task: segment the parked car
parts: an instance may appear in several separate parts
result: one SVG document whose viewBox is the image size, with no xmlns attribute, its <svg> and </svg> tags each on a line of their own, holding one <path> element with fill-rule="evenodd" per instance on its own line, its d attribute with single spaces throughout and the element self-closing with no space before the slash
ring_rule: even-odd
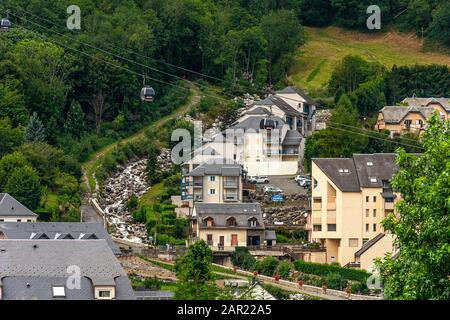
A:
<svg viewBox="0 0 450 320">
<path fill-rule="evenodd" d="M 301 184 L 302 187 L 306 189 L 310 189 L 312 184 L 312 181 L 310 180 L 305 180 L 303 184 L 302 186 Z"/>
<path fill-rule="evenodd" d="M 311 179 L 303 179 L 298 182 L 299 186 L 305 187 L 306 183 L 307 184 L 311 185 L 311 181 L 312 183 Z"/>
<path fill-rule="evenodd" d="M 265 186 L 263 190 L 265 192 L 263 193 L 272 194 L 282 194 L 283 192 L 283 190 L 277 187 L 270 185 L 266 185 L 268 186 Z"/>
<path fill-rule="evenodd" d="M 298 183 L 303 180 L 310 179 L 310 176 L 308 175 L 298 175 L 293 179 Z"/>
<path fill-rule="evenodd" d="M 269 183 L 269 178 L 266 176 L 252 176 L 248 178 L 248 182 L 251 183 L 255 184 L 262 183 Z"/>
</svg>

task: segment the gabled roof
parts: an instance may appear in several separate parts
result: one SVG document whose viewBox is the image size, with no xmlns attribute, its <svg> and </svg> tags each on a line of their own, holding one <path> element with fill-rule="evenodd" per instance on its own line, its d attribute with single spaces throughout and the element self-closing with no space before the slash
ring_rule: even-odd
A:
<svg viewBox="0 0 450 320">
<path fill-rule="evenodd" d="M 359 257 L 360 256 L 371 247 L 381 239 L 385 236 L 385 233 L 381 233 L 379 234 L 365 243 L 359 250 L 354 253 L 355 257 Z"/>
<path fill-rule="evenodd" d="M 208 160 L 197 167 L 187 174 L 190 176 L 198 176 L 213 175 L 230 176 L 234 176 L 238 177 L 242 174 L 242 170 L 241 166 L 234 161 L 229 159 L 218 158 L 214 158 Z"/>
<path fill-rule="evenodd" d="M 400 123 L 409 113 L 419 113 L 426 119 L 431 115 L 434 110 L 432 107 L 423 107 L 409 106 L 411 107 L 403 106 L 386 106 L 378 112 L 383 113 L 384 122 L 394 124 Z"/>
<path fill-rule="evenodd" d="M 0 232 L 3 232 L 7 239 L 22 239 L 26 240 L 33 239 L 39 239 L 40 235 L 45 234 L 49 240 L 79 240 L 81 235 L 83 240 L 93 236 L 94 234 L 97 239 L 102 239 L 106 240 L 114 254 L 120 254 L 121 252 L 118 246 L 113 241 L 107 232 L 100 223 L 61 222 L 36 222 L 32 223 L 20 222 L 0 222 Z"/>
<path fill-rule="evenodd" d="M 284 101 L 281 97 L 278 97 L 273 95 L 269 95 L 268 97 L 264 99 L 259 101 L 255 101 L 252 106 L 270 106 L 274 105 L 278 107 L 281 110 L 288 115 L 293 116 L 299 116 L 300 112 L 295 109 L 290 105 Z"/>
<path fill-rule="evenodd" d="M 361 188 L 379 188 L 383 187 L 383 180 L 389 181 L 398 170 L 398 167 L 395 163 L 395 154 L 354 154 L 352 158 L 314 158 L 312 160 L 342 192 L 359 192 Z"/>
<path fill-rule="evenodd" d="M 28 217 L 32 218 L 36 218 L 38 215 L 34 213 L 19 202 L 10 195 L 6 193 L 0 193 L 0 217 L 3 216 L 7 217 L 12 216 Z"/>
<path fill-rule="evenodd" d="M 66 299 L 93 299 L 94 286 L 116 286 L 116 299 L 136 299 L 126 274 L 118 261 L 111 251 L 105 240 L 90 240 L 80 241 L 58 240 L 1 240 L 0 245 L 0 277 L 3 287 L 3 299 L 7 300 L 30 299 L 46 300 L 54 298 L 52 294 L 52 286 L 66 286 L 68 274 L 68 268 L 72 266 L 78 266 L 81 277 L 81 290 L 70 290 L 66 288 Z"/>
<path fill-rule="evenodd" d="M 267 109 L 260 107 L 258 107 L 254 109 L 246 112 L 243 114 L 248 115 L 270 115 L 270 111 L 267 110 Z"/>
<path fill-rule="evenodd" d="M 250 130 L 250 129 L 255 131 L 253 132 L 258 132 L 262 129 L 260 129 L 261 120 L 267 119 L 270 120 L 274 120 L 278 125 L 276 129 L 282 128 L 286 123 L 280 118 L 276 116 L 251 116 L 233 125 L 228 129 L 231 129 L 236 130 L 241 129 L 245 131 Z"/>
<path fill-rule="evenodd" d="M 235 218 L 238 225 L 238 227 L 248 228 L 248 220 L 255 217 L 259 223 L 259 228 L 264 228 L 264 225 L 260 203 L 237 203 L 233 204 L 221 203 L 196 203 L 194 206 L 195 216 L 199 222 L 205 218 L 210 217 L 214 218 L 215 227 L 226 227 L 226 221 L 231 217 Z"/>
<path fill-rule="evenodd" d="M 425 107 L 429 106 L 429 104 L 436 103 L 442 105 L 447 112 L 450 112 L 450 98 L 433 98 L 435 97 L 428 98 L 408 97 L 409 98 L 405 98 L 402 102 L 406 103 L 410 106 Z"/>
<path fill-rule="evenodd" d="M 300 145 L 302 139 L 302 135 L 296 130 L 288 130 L 284 139 L 282 143 L 283 146 L 296 146 Z"/>
<path fill-rule="evenodd" d="M 316 101 L 309 96 L 308 95 L 305 90 L 296 87 L 288 86 L 283 89 L 276 91 L 276 93 L 283 94 L 297 94 L 301 96 L 308 104 L 313 105 L 317 105 Z"/>
</svg>

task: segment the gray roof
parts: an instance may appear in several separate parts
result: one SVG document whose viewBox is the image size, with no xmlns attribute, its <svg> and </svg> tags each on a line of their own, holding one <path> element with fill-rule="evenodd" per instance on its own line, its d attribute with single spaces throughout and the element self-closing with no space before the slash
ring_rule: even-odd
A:
<svg viewBox="0 0 450 320">
<path fill-rule="evenodd" d="M 196 203 L 194 208 L 197 219 L 201 223 L 205 218 L 210 217 L 214 218 L 215 227 L 227 227 L 227 218 L 234 217 L 237 223 L 237 228 L 242 228 L 249 229 L 248 220 L 253 217 L 259 221 L 259 226 L 254 229 L 259 229 L 264 228 L 264 225 L 260 203 L 239 203 L 235 204 L 215 203 Z"/>
<path fill-rule="evenodd" d="M 365 243 L 359 250 L 354 253 L 355 257 L 359 257 L 360 256 L 371 247 L 381 239 L 385 236 L 385 233 L 381 233 L 379 234 Z"/>
<path fill-rule="evenodd" d="M 299 95 L 305 100 L 307 104 L 313 105 L 317 105 L 316 101 L 309 96 L 308 95 L 305 90 L 296 87 L 288 86 L 283 89 L 276 91 L 276 93 L 285 94 L 293 94 L 295 93 Z"/>
<path fill-rule="evenodd" d="M 275 105 L 288 115 L 299 116 L 300 112 L 295 109 L 281 98 L 273 95 L 270 95 L 264 99 L 259 101 L 255 101 L 252 106 L 268 106 Z"/>
<path fill-rule="evenodd" d="M 50 241 L 46 240 L 1 240 L 0 245 L 0 283 L 3 287 L 3 298 L 7 300 L 30 299 L 46 300 L 53 299 L 52 292 L 52 286 L 59 285 L 65 285 L 69 275 L 67 267 L 74 266 L 80 267 L 81 283 L 80 289 L 72 289 L 66 288 L 66 299 L 78 299 L 87 300 L 93 298 L 94 286 L 116 286 L 116 299 L 127 300 L 135 300 L 134 294 L 126 274 L 118 261 L 111 251 L 105 240 L 91 240 L 81 241 L 59 240 Z"/>
<path fill-rule="evenodd" d="M 390 180 L 395 173 L 397 172 L 398 168 L 395 164 L 395 154 L 354 154 L 352 158 L 314 158 L 313 161 L 342 192 L 359 192 L 362 187 L 375 188 L 381 188 L 384 180 Z"/>
<path fill-rule="evenodd" d="M 302 135 L 296 130 L 288 130 L 284 139 L 282 143 L 283 146 L 296 146 L 300 145 L 302 139 Z"/>
<path fill-rule="evenodd" d="M 434 110 L 432 107 L 400 106 L 386 106 L 378 112 L 380 112 L 383 114 L 384 122 L 389 123 L 395 124 L 399 123 L 410 113 L 419 113 L 426 119 L 431 115 Z"/>
<path fill-rule="evenodd" d="M 54 240 L 57 239 L 73 239 L 77 240 L 98 239 L 102 239 L 106 241 L 114 254 L 120 254 L 121 252 L 119 248 L 113 241 L 110 236 L 100 223 L 61 222 L 37 222 L 33 223 L 5 222 L 0 222 L 0 233 L 4 233 L 7 239 L 22 239 L 26 240 L 31 239 L 41 239 L 46 238 L 42 235 L 46 235 L 48 239 Z"/>
<path fill-rule="evenodd" d="M 270 111 L 266 109 L 261 107 L 258 107 L 254 109 L 246 112 L 243 114 L 250 115 L 270 115 Z"/>
<path fill-rule="evenodd" d="M 211 175 L 232 176 L 240 176 L 242 173 L 242 167 L 234 161 L 229 159 L 220 158 L 214 159 L 214 158 L 208 160 L 197 167 L 187 174 L 190 176 L 200 176 Z"/>
<path fill-rule="evenodd" d="M 264 239 L 267 240 L 276 240 L 276 234 L 274 230 L 265 230 L 264 233 Z"/>
<path fill-rule="evenodd" d="M 450 111 L 450 98 L 432 98 L 434 97 L 428 98 L 408 97 L 409 98 L 405 98 L 402 102 L 406 103 L 410 106 L 426 107 L 430 104 L 434 103 L 438 103 L 444 107 L 449 113 Z"/>
<path fill-rule="evenodd" d="M 246 131 L 250 129 L 254 130 L 254 131 L 259 133 L 261 120 L 267 119 L 269 120 L 273 120 L 277 122 L 278 122 L 278 128 L 280 128 L 284 125 L 286 124 L 282 119 L 276 116 L 251 116 L 244 120 L 233 125 L 232 125 L 230 129 L 242 129 Z"/>
<path fill-rule="evenodd" d="M 10 195 L 6 193 L 0 193 L 0 217 L 5 216 L 3 217 L 16 216 L 25 217 L 36 218 L 38 215 L 34 213 L 19 202 Z"/>
</svg>

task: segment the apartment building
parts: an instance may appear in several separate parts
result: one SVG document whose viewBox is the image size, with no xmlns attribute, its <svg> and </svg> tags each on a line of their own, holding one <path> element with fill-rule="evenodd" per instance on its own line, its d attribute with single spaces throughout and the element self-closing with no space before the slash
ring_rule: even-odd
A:
<svg viewBox="0 0 450 320">
<path fill-rule="evenodd" d="M 397 136 L 409 132 L 420 134 L 425 130 L 427 120 L 435 109 L 431 107 L 401 106 L 387 106 L 379 111 L 376 127 L 377 130 L 389 130 L 391 137 Z"/>
<path fill-rule="evenodd" d="M 0 246 L 0 300 L 134 300 L 135 296 L 128 277 L 105 240 L 89 240 L 79 241 L 57 240 L 50 241 L 46 240 L 2 240 Z"/>
<path fill-rule="evenodd" d="M 265 227 L 262 215 L 261 207 L 259 203 L 236 203 L 232 204 L 220 203 L 195 203 L 192 224 L 192 241 L 203 240 L 208 244 L 213 251 L 217 251 L 232 252 L 236 246 L 259 246 L 265 243 L 270 245 L 274 244 L 275 236 L 273 232 L 265 232 Z M 268 235 L 267 239 L 264 235 Z"/>
<path fill-rule="evenodd" d="M 188 208 L 193 208 L 193 204 L 197 202 L 212 203 L 238 203 L 242 202 L 242 179 L 243 171 L 241 166 L 232 160 L 220 158 L 212 158 L 198 165 L 191 162 L 185 164 L 183 168 L 181 201 L 185 201 Z"/>
<path fill-rule="evenodd" d="M 34 213 L 23 205 L 10 195 L 6 193 L 0 193 L 0 222 L 36 222 L 38 215 Z"/>
<path fill-rule="evenodd" d="M 392 236 L 384 232 L 381 223 L 388 213 L 394 212 L 394 203 L 399 200 L 399 195 L 394 192 L 390 186 L 390 180 L 398 168 L 395 164 L 395 154 L 356 154 L 351 158 L 325 158 L 312 160 L 312 177 L 313 181 L 311 210 L 308 217 L 309 240 L 321 243 L 327 249 L 327 263 L 337 262 L 343 265 L 358 265 L 364 269 L 371 269 L 374 257 L 383 257 L 385 252 L 393 252 Z"/>
<path fill-rule="evenodd" d="M 411 97 L 409 98 L 405 98 L 402 102 L 403 106 L 387 106 L 380 110 L 377 119 L 376 129 L 381 130 L 389 130 L 392 136 L 397 136 L 407 132 L 411 132 L 421 134 L 426 128 L 427 120 L 435 110 L 437 111 L 441 118 L 445 120 L 450 120 L 450 99 L 446 98 L 423 98 Z"/>
</svg>

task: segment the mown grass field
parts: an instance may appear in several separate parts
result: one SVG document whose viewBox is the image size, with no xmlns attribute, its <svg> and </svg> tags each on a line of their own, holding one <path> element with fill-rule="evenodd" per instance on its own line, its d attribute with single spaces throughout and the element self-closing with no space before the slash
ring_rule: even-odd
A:
<svg viewBox="0 0 450 320">
<path fill-rule="evenodd" d="M 399 66 L 403 65 L 424 64 L 441 64 L 450 65 L 450 55 L 431 52 L 423 52 L 421 40 L 412 34 L 394 32 L 371 34 L 345 30 L 337 27 L 315 28 L 306 27 L 307 43 L 298 50 L 295 63 L 290 72 L 289 80 L 294 84 L 311 90 L 325 87 L 336 64 L 348 54 L 359 55 L 369 61 L 377 61 L 390 68 L 395 64 Z"/>
</svg>

